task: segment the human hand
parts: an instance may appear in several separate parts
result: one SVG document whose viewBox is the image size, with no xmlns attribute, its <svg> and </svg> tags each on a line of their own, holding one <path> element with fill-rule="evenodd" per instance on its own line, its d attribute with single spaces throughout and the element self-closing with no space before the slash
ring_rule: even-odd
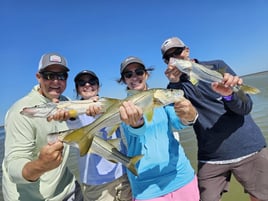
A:
<svg viewBox="0 0 268 201">
<path fill-rule="evenodd" d="M 40 165 L 40 168 L 44 170 L 45 172 L 56 168 L 61 164 L 63 159 L 62 152 L 64 147 L 63 142 L 59 141 L 56 142 L 52 144 L 48 144 L 41 148 L 38 160 Z"/>
<path fill-rule="evenodd" d="M 47 117 L 47 121 L 49 122 L 53 120 L 58 121 L 64 121 L 68 120 L 71 116 L 71 113 L 63 109 L 58 109 L 54 114 Z M 55 98 L 54 99 L 53 97 L 52 102 L 57 103 L 59 102 L 59 100 Z"/>
<path fill-rule="evenodd" d="M 130 101 L 127 101 L 123 102 L 119 109 L 121 120 L 127 124 L 135 128 L 135 127 L 139 127 L 143 125 L 144 123 L 143 116 L 143 112 L 141 108 L 133 104 L 134 103 Z"/>
<path fill-rule="evenodd" d="M 63 143 L 59 141 L 56 142 L 52 144 L 48 144 L 41 148 L 38 158 L 35 160 L 30 161 L 23 166 L 22 174 L 25 179 L 29 181 L 35 181 L 39 179 L 41 175 L 42 175 L 46 172 L 52 170 L 56 168 L 61 164 L 63 159 L 62 153 L 64 146 L 63 148 Z"/>
<path fill-rule="evenodd" d="M 168 65 L 166 71 L 165 69 L 165 74 L 167 78 L 168 78 L 171 83 L 174 83 L 179 82 L 180 78 L 180 77 L 182 74 L 181 70 L 180 72 L 179 69 L 177 67 L 170 65 Z"/>
<path fill-rule="evenodd" d="M 186 122 L 191 122 L 195 119 L 197 114 L 197 110 L 195 108 L 188 99 L 182 98 L 174 103 L 174 109 L 176 113 L 180 118 L 184 124 L 189 124 Z"/>
<path fill-rule="evenodd" d="M 89 108 L 86 110 L 86 114 L 89 116 L 93 116 L 93 117 L 101 113 L 102 108 L 100 107 L 102 106 L 90 105 L 89 104 Z M 93 96 L 95 97 L 89 98 L 95 102 L 97 102 L 99 98 L 98 96 Z"/>
<path fill-rule="evenodd" d="M 223 79 L 221 83 L 215 82 L 212 83 L 212 89 L 216 92 L 222 95 L 223 96 L 228 96 L 232 94 L 233 93 L 233 89 L 231 89 L 237 85 L 239 85 L 243 84 L 243 82 L 242 78 L 238 77 L 239 76 L 234 76 L 228 73 L 224 73 Z"/>
</svg>

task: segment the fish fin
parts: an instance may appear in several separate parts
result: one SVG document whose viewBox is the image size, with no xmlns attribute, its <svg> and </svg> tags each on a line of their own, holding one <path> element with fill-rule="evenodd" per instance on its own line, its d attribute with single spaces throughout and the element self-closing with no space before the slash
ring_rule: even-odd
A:
<svg viewBox="0 0 268 201">
<path fill-rule="evenodd" d="M 119 99 L 106 97 L 103 97 L 99 99 L 99 103 L 100 101 L 104 109 L 104 112 L 111 106 L 116 103 L 122 100 Z"/>
<path fill-rule="evenodd" d="M 91 138 L 88 138 L 88 133 L 86 132 L 85 131 L 84 127 L 83 127 L 79 129 L 77 129 L 67 135 L 63 138 L 63 142 L 67 143 L 68 144 L 77 144 L 77 145 L 79 148 L 80 152 L 80 156 L 84 156 L 88 151 L 92 143 L 93 138 L 93 134 Z"/>
<path fill-rule="evenodd" d="M 251 86 L 245 85 L 241 85 L 240 88 L 242 90 L 246 93 L 251 94 L 255 94 L 260 93 L 260 90 L 257 88 Z"/>
<path fill-rule="evenodd" d="M 120 150 L 120 143 L 121 139 L 119 138 L 114 138 L 116 139 L 112 139 L 106 140 L 106 141 L 118 150 Z"/>
<path fill-rule="evenodd" d="M 194 85 L 196 85 L 198 82 L 198 80 L 192 76 L 190 76 L 190 82 Z"/>
<path fill-rule="evenodd" d="M 108 138 L 109 137 L 112 136 L 113 133 L 118 129 L 119 125 L 120 124 L 117 124 L 111 127 L 107 127 L 106 129 Z"/>
<path fill-rule="evenodd" d="M 226 71 L 227 67 L 222 67 L 217 70 L 216 71 L 220 73 L 221 75 L 225 75 L 223 74 L 227 72 Z"/>
<path fill-rule="evenodd" d="M 153 106 L 151 106 L 147 108 L 144 112 L 144 114 L 146 118 L 148 121 L 149 122 L 153 121 L 152 120 L 154 111 L 152 110 L 154 109 Z"/>
<path fill-rule="evenodd" d="M 140 93 L 140 90 L 127 90 L 127 94 L 130 95 L 134 95 Z"/>
<path fill-rule="evenodd" d="M 130 161 L 127 166 L 128 169 L 136 176 L 138 176 L 138 172 L 135 166 L 136 164 L 144 155 L 136 155 L 138 156 L 131 157 Z"/>
</svg>

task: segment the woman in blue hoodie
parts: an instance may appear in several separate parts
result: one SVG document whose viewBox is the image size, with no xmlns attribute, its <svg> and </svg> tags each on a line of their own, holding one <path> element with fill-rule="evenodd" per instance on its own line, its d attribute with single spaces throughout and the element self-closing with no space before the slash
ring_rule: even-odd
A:
<svg viewBox="0 0 268 201">
<path fill-rule="evenodd" d="M 133 175 L 130 171 L 127 172 L 131 186 L 134 201 L 146 200 L 147 201 L 167 201 L 171 200 L 182 201 L 199 201 L 199 194 L 196 175 L 179 141 L 174 138 L 173 129 L 180 130 L 187 126 L 183 124 L 192 124 L 196 119 L 198 115 L 195 109 L 189 101 L 185 99 L 174 104 L 163 107 L 155 108 L 152 121 L 148 122 L 140 108 L 129 101 L 124 102 L 120 108 L 120 112 L 121 118 L 124 123 L 122 123 L 123 130 L 126 138 L 128 150 L 128 156 L 145 155 L 136 165 L 138 172 L 138 176 Z M 128 57 L 122 62 L 120 70 L 121 77 L 117 82 L 127 84 L 127 89 L 144 91 L 148 89 L 147 82 L 149 75 L 149 71 L 138 57 Z"/>
</svg>

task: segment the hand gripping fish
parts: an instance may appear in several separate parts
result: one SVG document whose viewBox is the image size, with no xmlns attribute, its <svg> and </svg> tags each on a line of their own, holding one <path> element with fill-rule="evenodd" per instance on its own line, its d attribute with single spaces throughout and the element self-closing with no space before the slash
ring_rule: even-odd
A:
<svg viewBox="0 0 268 201">
<path fill-rule="evenodd" d="M 93 137 L 97 135 L 101 129 L 106 128 L 108 131 L 108 135 L 111 135 L 119 126 L 121 122 L 119 108 L 124 101 L 131 101 L 142 109 L 146 118 L 150 121 L 152 120 L 153 112 L 154 108 L 170 104 L 180 100 L 184 98 L 183 96 L 184 94 L 182 90 L 170 89 L 159 89 L 155 88 L 144 91 L 129 91 L 133 94 L 124 99 L 116 99 L 112 105 L 101 115 L 92 123 L 77 129 L 70 130 L 54 133 L 48 135 L 48 141 L 55 141 L 55 138 L 68 144 L 76 144 L 79 148 L 81 156 L 85 155 L 88 151 L 92 143 Z"/>
<path fill-rule="evenodd" d="M 217 82 L 221 83 L 223 79 L 223 75 L 219 72 L 214 70 L 212 70 L 200 64 L 187 60 L 183 60 L 174 58 L 170 58 L 169 64 L 173 66 L 176 66 L 181 72 L 185 73 L 190 76 L 190 79 L 200 80 L 208 83 Z M 238 93 L 239 97 L 243 98 L 245 95 L 244 93 L 252 94 L 256 94 L 260 92 L 260 90 L 256 88 L 247 85 L 241 84 L 243 85 L 239 85 L 232 87 L 233 92 Z"/>
<path fill-rule="evenodd" d="M 45 118 L 54 114 L 55 114 L 58 109 L 64 109 L 64 110 L 69 112 L 70 117 L 75 117 L 81 114 L 84 114 L 89 107 L 89 105 L 93 105 L 98 106 L 102 108 L 102 112 L 106 111 L 106 110 L 114 101 L 114 99 L 110 98 L 101 98 L 97 101 L 91 100 L 87 100 L 67 101 L 61 101 L 57 103 L 51 102 L 43 104 L 27 107 L 23 108 L 21 112 L 20 113 L 27 116 L 32 118 L 35 117 Z"/>
</svg>

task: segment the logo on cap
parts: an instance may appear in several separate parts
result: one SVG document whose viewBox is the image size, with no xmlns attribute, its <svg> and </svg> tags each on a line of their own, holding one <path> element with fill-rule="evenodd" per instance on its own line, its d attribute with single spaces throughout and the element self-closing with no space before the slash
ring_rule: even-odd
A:
<svg viewBox="0 0 268 201">
<path fill-rule="evenodd" d="M 51 55 L 49 59 L 50 62 L 56 62 L 61 63 L 62 61 L 61 57 L 57 55 Z"/>
</svg>

